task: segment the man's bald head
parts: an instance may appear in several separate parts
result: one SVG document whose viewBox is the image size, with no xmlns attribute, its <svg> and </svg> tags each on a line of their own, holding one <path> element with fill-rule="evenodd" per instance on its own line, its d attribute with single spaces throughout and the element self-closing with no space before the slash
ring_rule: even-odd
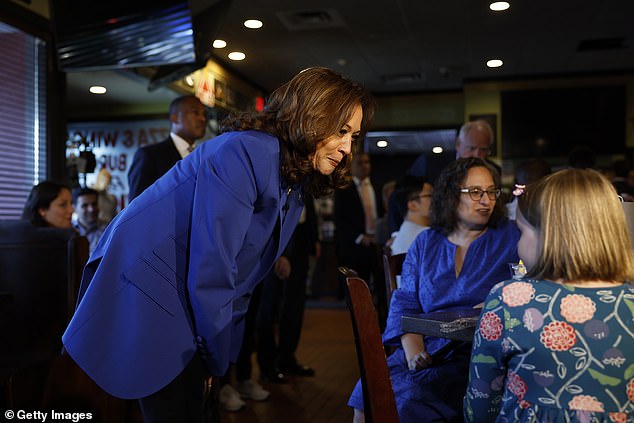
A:
<svg viewBox="0 0 634 423">
<path fill-rule="evenodd" d="M 465 158 L 474 157 L 485 158 L 489 156 L 492 150 L 493 138 L 493 132 L 491 127 L 485 120 L 475 120 L 464 124 L 460 129 L 459 134 L 456 140 L 456 158 Z"/>
</svg>

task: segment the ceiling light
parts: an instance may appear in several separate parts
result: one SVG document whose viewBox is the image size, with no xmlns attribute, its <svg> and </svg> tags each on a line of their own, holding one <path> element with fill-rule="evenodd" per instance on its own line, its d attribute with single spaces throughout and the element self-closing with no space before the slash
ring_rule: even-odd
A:
<svg viewBox="0 0 634 423">
<path fill-rule="evenodd" d="M 499 59 L 491 59 L 486 62 L 487 67 L 494 68 L 500 67 L 503 65 L 503 61 Z"/>
<path fill-rule="evenodd" d="M 235 61 L 240 61 L 245 59 L 246 57 L 246 55 L 242 52 L 232 52 L 228 54 L 228 58 Z"/>
<path fill-rule="evenodd" d="M 227 44 L 226 41 L 225 41 L 221 39 L 216 39 L 215 41 L 214 39 L 212 46 L 219 49 L 221 48 L 225 48 Z"/>
<path fill-rule="evenodd" d="M 91 86 L 89 89 L 90 92 L 94 94 L 105 94 L 107 90 L 106 89 L 105 87 L 101 86 Z"/>
<path fill-rule="evenodd" d="M 441 154 L 443 152 L 443 148 L 439 146 L 436 146 L 432 148 L 432 152 L 436 154 Z"/>
<path fill-rule="evenodd" d="M 388 146 L 388 141 L 384 140 L 379 140 L 378 142 L 377 140 L 376 146 L 379 148 L 384 148 Z"/>
<path fill-rule="evenodd" d="M 263 25 L 262 21 L 253 19 L 249 19 L 244 22 L 244 26 L 251 29 L 258 29 L 262 27 Z"/>
<path fill-rule="evenodd" d="M 493 11 L 502 11 L 506 10 L 510 8 L 510 4 L 508 2 L 502 1 L 498 1 L 500 2 L 494 2 L 490 4 L 489 8 Z"/>
</svg>

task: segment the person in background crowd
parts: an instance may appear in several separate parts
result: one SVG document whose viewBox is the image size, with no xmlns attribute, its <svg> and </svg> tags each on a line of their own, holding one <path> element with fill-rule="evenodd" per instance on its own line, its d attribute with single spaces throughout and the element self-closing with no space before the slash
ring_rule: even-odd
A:
<svg viewBox="0 0 634 423">
<path fill-rule="evenodd" d="M 74 211 L 72 203 L 72 197 L 70 188 L 66 185 L 51 181 L 42 181 L 31 189 L 23 210 L 22 219 L 29 220 L 34 226 L 41 227 L 53 227 L 66 229 L 72 227 L 72 216 Z"/>
<path fill-rule="evenodd" d="M 262 111 L 233 115 L 224 122 L 221 135 L 210 142 L 203 143 L 121 211 L 109 225 L 85 269 L 79 296 L 80 302 L 63 337 L 64 346 L 70 357 L 105 391 L 119 398 L 138 399 L 145 422 L 208 422 L 205 412 L 207 378 L 225 375 L 230 362 L 235 362 L 242 343 L 244 319 L 253 289 L 267 274 L 286 246 L 296 226 L 303 207 L 302 192 L 320 195 L 346 184 L 352 143 L 364 134 L 373 115 L 373 99 L 362 86 L 327 68 L 313 67 L 302 71 L 272 93 Z"/>
<path fill-rule="evenodd" d="M 634 417 L 634 336 L 632 321 L 634 313 L 634 258 L 622 207 L 615 190 L 607 179 L 594 170 L 566 169 L 545 177 L 519 192 L 517 221 L 521 234 L 517 252 L 528 270 L 523 280 L 507 280 L 494 286 L 487 297 L 474 337 L 468 387 L 464 401 L 464 416 L 466 422 L 632 422 Z"/>
<path fill-rule="evenodd" d="M 145 146 L 138 149 L 135 154 L 128 175 L 129 192 L 128 197 L 130 202 L 139 195 L 148 187 L 169 170 L 180 160 L 188 155 L 195 148 L 195 141 L 202 138 L 205 134 L 207 120 L 205 107 L 198 98 L 192 95 L 178 97 L 173 100 L 169 108 L 169 118 L 171 123 L 170 136 L 162 142 Z"/>
<path fill-rule="evenodd" d="M 542 159 L 533 158 L 521 163 L 515 171 L 514 180 L 514 189 L 520 188 L 536 181 L 552 172 L 550 164 Z M 513 200 L 506 205 L 508 218 L 511 220 L 515 220 L 516 216 L 517 202 L 517 197 L 513 195 Z"/>
<path fill-rule="evenodd" d="M 312 197 L 307 196 L 300 220 L 284 253 L 263 285 L 256 326 L 258 358 L 263 380 L 280 383 L 280 375 L 309 376 L 315 376 L 315 370 L 298 362 L 296 354 L 300 339 L 303 321 L 306 298 L 306 288 L 310 255 L 319 257 L 321 245 L 318 239 L 317 217 Z M 279 333 L 277 346 L 275 340 L 274 322 L 279 315 Z"/>
<path fill-rule="evenodd" d="M 378 247 L 382 249 L 391 237 L 391 232 L 388 225 L 387 214 L 386 212 L 382 217 L 377 218 L 375 228 L 375 239 Z M 388 209 L 389 200 L 396 187 L 396 180 L 391 180 L 383 184 L 382 191 L 382 203 L 384 211 Z"/>
<path fill-rule="evenodd" d="M 487 162 L 479 158 L 455 160 L 443 170 L 433 191 L 430 228 L 419 235 L 409 249 L 401 272 L 401 287 L 393 292 L 386 329 L 383 335 L 383 344 L 399 346 L 389 357 L 388 364 L 399 416 L 401 422 L 456 422 L 462 420 L 462 401 L 467 383 L 470 349 L 464 342 L 447 349 L 448 339 L 403 332 L 401 326 L 401 316 L 448 310 L 461 307 L 472 307 L 481 303 L 492 286 L 509 275 L 509 263 L 518 262 L 516 245 L 519 235 L 516 225 L 504 218 L 504 206 L 497 201 L 501 193 L 499 175 Z M 362 387 L 358 382 L 347 404 L 355 409 L 355 422 L 364 421 Z"/>
<path fill-rule="evenodd" d="M 73 223 L 73 227 L 77 230 L 79 234 L 86 237 L 89 242 L 89 251 L 92 255 L 108 223 L 99 220 L 99 215 L 98 192 L 91 188 L 81 188 L 73 192 L 73 205 L 76 212 L 76 219 Z"/>
<path fill-rule="evenodd" d="M 107 224 L 116 216 L 118 209 L 118 204 L 117 197 L 108 191 L 111 184 L 112 177 L 110 173 L 106 168 L 102 168 L 98 173 L 94 187 L 98 194 L 99 219 Z"/>
<path fill-rule="evenodd" d="M 398 181 L 394 194 L 396 198 L 400 213 L 406 217 L 400 227 L 398 232 L 394 233 L 390 247 L 392 255 L 402 254 L 407 252 L 410 246 L 417 236 L 421 232 L 429 227 L 429 220 L 431 200 L 433 188 L 423 177 L 417 177 L 407 175 Z"/>
<path fill-rule="evenodd" d="M 493 150 L 493 143 L 495 142 L 493 130 L 487 121 L 480 119 L 464 123 L 459 130 L 455 145 L 456 149 L 456 159 L 469 158 L 477 157 L 483 159 L 497 171 L 501 176 L 501 167 L 496 163 L 488 159 Z M 440 163 L 432 160 L 423 153 L 414 163 L 407 173 L 415 176 L 423 176 L 433 186 L 434 186 L 442 169 L 452 162 Z M 404 216 L 399 213 L 394 198 L 390 202 L 388 210 L 388 222 L 392 232 L 397 231 L 403 221 Z"/>
<path fill-rule="evenodd" d="M 370 156 L 366 153 L 355 153 L 352 158 L 351 171 L 353 183 L 348 188 L 335 191 L 334 213 L 335 231 L 338 264 L 355 270 L 361 278 L 367 281 L 375 297 L 381 323 L 385 321 L 386 314 L 386 293 L 382 275 L 379 276 L 379 252 L 375 241 L 376 220 L 379 215 L 380 202 L 370 179 L 371 169 Z"/>
</svg>

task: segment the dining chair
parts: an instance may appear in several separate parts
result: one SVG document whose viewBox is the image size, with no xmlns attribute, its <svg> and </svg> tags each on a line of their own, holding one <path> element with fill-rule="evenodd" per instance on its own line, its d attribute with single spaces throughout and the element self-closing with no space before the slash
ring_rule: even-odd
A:
<svg viewBox="0 0 634 423">
<path fill-rule="evenodd" d="M 386 296 L 388 311 L 389 308 L 393 291 L 397 288 L 397 276 L 400 276 L 404 260 L 406 256 L 406 253 L 392 255 L 388 249 L 386 249 L 383 254 L 383 264 L 386 289 Z"/>
<path fill-rule="evenodd" d="M 353 274 L 347 274 L 346 278 L 348 307 L 350 311 L 360 372 L 364 403 L 365 422 L 398 423 L 399 419 L 385 354 L 382 343 L 377 313 L 372 300 L 372 296 L 368 287 L 364 280 Z"/>
</svg>

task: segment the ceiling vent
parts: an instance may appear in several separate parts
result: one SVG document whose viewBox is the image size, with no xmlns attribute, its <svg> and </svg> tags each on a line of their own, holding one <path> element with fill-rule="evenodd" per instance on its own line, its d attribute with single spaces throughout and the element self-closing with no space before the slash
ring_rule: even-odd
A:
<svg viewBox="0 0 634 423">
<path fill-rule="evenodd" d="M 625 48 L 626 46 L 624 42 L 625 41 L 623 37 L 617 37 L 615 38 L 610 38 L 592 39 L 582 40 L 577 47 L 577 51 L 591 51 L 608 50 Z"/>
<path fill-rule="evenodd" d="M 319 29 L 338 27 L 344 27 L 345 25 L 343 20 L 339 14 L 335 9 L 325 9 L 321 10 L 291 11 L 275 13 L 289 31 L 293 31 Z"/>
<path fill-rule="evenodd" d="M 381 78 L 385 84 L 390 85 L 405 84 L 410 83 L 419 82 L 423 80 L 421 73 L 417 72 L 407 73 L 394 74 L 382 75 Z"/>
</svg>

